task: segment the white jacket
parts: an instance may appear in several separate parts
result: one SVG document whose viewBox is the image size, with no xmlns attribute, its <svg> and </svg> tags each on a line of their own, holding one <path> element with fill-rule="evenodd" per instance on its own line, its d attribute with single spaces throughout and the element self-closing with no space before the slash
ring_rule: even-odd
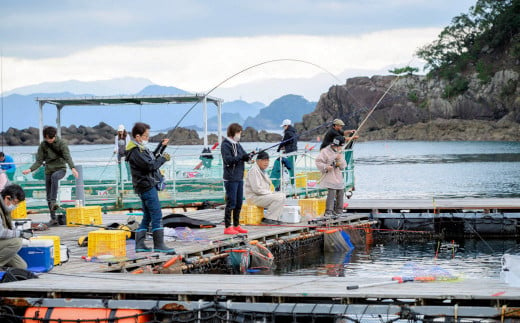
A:
<svg viewBox="0 0 520 323">
<path fill-rule="evenodd" d="M 342 172 L 347 166 L 344 155 L 344 152 L 338 153 L 333 150 L 330 145 L 321 150 L 319 154 L 315 160 L 315 163 L 318 169 L 322 174 L 322 176 L 319 183 L 320 187 L 331 189 L 345 189 L 345 184 Z M 340 158 L 335 167 L 331 170 L 327 172 L 327 166 L 332 165 L 334 161 L 339 154 Z"/>
<path fill-rule="evenodd" d="M 270 194 L 272 194 L 271 187 L 271 181 L 267 174 L 260 169 L 257 163 L 255 163 L 248 172 L 246 177 L 244 186 L 245 190 L 245 194 L 246 200 L 254 196 L 260 196 Z"/>
</svg>

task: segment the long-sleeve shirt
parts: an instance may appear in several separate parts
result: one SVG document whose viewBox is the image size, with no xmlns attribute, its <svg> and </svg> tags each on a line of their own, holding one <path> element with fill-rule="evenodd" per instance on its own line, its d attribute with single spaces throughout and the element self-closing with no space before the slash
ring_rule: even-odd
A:
<svg viewBox="0 0 520 323">
<path fill-rule="evenodd" d="M 17 238 L 21 236 L 21 231 L 19 230 L 14 229 L 10 212 L 8 211 L 7 210 L 2 199 L 0 199 L 0 239 L 6 239 Z"/>
<path fill-rule="evenodd" d="M 0 168 L 8 173 L 14 173 L 16 169 L 16 166 L 12 157 L 8 155 L 4 155 L 4 161 L 2 162 L 0 162 Z"/>
<path fill-rule="evenodd" d="M 37 169 L 43 164 L 45 164 L 45 174 L 51 174 L 58 170 L 62 169 L 66 169 L 67 164 L 71 169 L 75 167 L 71 157 L 70 152 L 68 146 L 65 141 L 61 140 L 60 138 L 56 137 L 55 141 L 50 144 L 45 141 L 41 142 L 37 151 L 36 160 L 30 168 L 32 172 Z"/>
<path fill-rule="evenodd" d="M 342 174 L 342 170 L 346 168 L 347 164 L 345 160 L 343 152 L 339 153 L 340 159 L 335 162 L 338 153 L 333 150 L 330 145 L 321 150 L 319 154 L 315 160 L 315 163 L 318 169 L 322 174 L 321 181 L 320 179 L 319 185 L 324 188 L 333 189 L 345 189 L 345 184 L 344 179 Z M 327 170 L 327 167 L 333 165 L 333 162 L 335 165 L 332 170 Z"/>
<path fill-rule="evenodd" d="M 250 198 L 253 196 L 259 196 L 263 195 L 272 194 L 271 188 L 271 181 L 267 174 L 261 170 L 259 166 L 255 163 L 248 172 L 245 182 L 244 186 L 245 190 L 245 195 L 246 199 Z"/>
</svg>

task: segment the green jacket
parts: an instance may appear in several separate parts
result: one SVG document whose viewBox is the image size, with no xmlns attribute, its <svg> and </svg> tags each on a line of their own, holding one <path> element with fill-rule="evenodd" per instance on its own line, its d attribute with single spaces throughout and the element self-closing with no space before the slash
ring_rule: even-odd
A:
<svg viewBox="0 0 520 323">
<path fill-rule="evenodd" d="M 45 164 L 45 174 L 51 174 L 56 171 L 62 169 L 66 169 L 66 164 L 68 164 L 71 169 L 75 167 L 71 157 L 69 149 L 65 141 L 62 140 L 56 136 L 56 140 L 51 144 L 47 143 L 46 141 L 42 141 L 39 146 L 36 157 L 36 160 L 30 168 L 32 172 L 37 169 L 43 164 Z"/>
</svg>

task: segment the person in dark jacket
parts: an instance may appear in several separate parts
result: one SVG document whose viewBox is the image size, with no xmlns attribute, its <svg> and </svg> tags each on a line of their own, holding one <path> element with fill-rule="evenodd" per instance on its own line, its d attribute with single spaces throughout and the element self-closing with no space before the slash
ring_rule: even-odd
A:
<svg viewBox="0 0 520 323">
<path fill-rule="evenodd" d="M 162 212 L 157 187 L 160 182 L 158 173 L 160 168 L 165 162 L 170 160 L 170 155 L 164 152 L 156 156 L 146 147 L 149 137 L 150 127 L 147 123 L 138 122 L 133 126 L 132 133 L 132 139 L 127 145 L 125 154 L 131 170 L 132 180 L 134 190 L 141 200 L 142 204 L 143 218 L 138 228 L 135 233 L 135 238 L 136 244 L 135 248 L 136 252 L 143 252 L 152 251 L 145 243 L 146 235 L 151 223 L 151 231 L 153 236 L 154 252 L 165 252 L 171 254 L 175 253 L 174 249 L 167 246 L 164 242 L 164 229 L 162 225 Z M 165 147 L 168 143 L 169 139 L 165 138 L 160 144 Z"/>
<path fill-rule="evenodd" d="M 40 143 L 36 156 L 36 160 L 30 168 L 23 171 L 23 174 L 26 175 L 37 170 L 40 166 L 45 165 L 45 178 L 46 196 L 51 218 L 49 225 L 65 224 L 64 216 L 57 219 L 55 211 L 59 208 L 57 200 L 59 181 L 66 175 L 66 165 L 69 166 L 75 178 L 79 176 L 72 159 L 70 153 L 67 143 L 57 136 L 57 128 L 49 126 L 43 129 L 44 141 Z"/>
<path fill-rule="evenodd" d="M 254 152 L 250 154 L 246 153 L 240 143 L 242 128 L 238 123 L 231 123 L 227 129 L 227 136 L 223 141 L 221 145 L 221 151 L 223 162 L 223 173 L 224 185 L 226 193 L 226 202 L 224 219 L 225 225 L 224 234 L 233 234 L 246 233 L 249 231 L 240 227 L 239 223 L 241 207 L 243 202 L 244 170 L 244 163 L 250 161 Z"/>
<path fill-rule="evenodd" d="M 320 150 L 330 145 L 336 137 L 341 136 L 353 136 L 356 131 L 354 130 L 342 130 L 345 125 L 343 121 L 340 119 L 334 119 L 333 122 L 332 126 L 328 131 L 325 136 L 320 147 Z M 354 136 L 350 142 L 350 147 L 346 147 L 347 149 L 351 148 L 351 146 L 353 142 L 352 140 L 358 139 L 358 136 Z"/>
<path fill-rule="evenodd" d="M 9 267 L 25 269 L 27 268 L 27 264 L 23 258 L 18 255 L 18 251 L 22 248 L 22 238 L 29 239 L 32 235 L 32 230 L 19 230 L 15 228 L 12 222 L 11 213 L 17 206 L 21 202 L 25 200 L 25 194 L 20 185 L 12 184 L 7 186 L 0 192 L 0 267 Z"/>
<path fill-rule="evenodd" d="M 280 182 L 282 171 L 282 165 L 286 167 L 288 171 L 290 178 L 291 184 L 295 185 L 294 184 L 295 180 L 294 170 L 295 170 L 296 155 L 290 155 L 286 157 L 280 157 L 276 159 L 273 165 L 270 176 L 271 179 L 276 191 L 280 191 Z M 284 119 L 281 126 L 284 130 L 284 135 L 282 141 L 278 147 L 277 152 L 281 152 L 287 154 L 289 154 L 297 151 L 297 138 L 296 129 L 292 125 L 291 119 Z"/>
</svg>

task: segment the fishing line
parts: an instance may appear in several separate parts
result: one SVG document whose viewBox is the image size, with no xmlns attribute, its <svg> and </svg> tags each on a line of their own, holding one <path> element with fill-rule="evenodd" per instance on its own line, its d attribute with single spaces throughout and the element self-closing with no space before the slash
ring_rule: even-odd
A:
<svg viewBox="0 0 520 323">
<path fill-rule="evenodd" d="M 330 75 L 335 79 L 340 82 L 341 82 L 336 76 L 329 71 L 322 67 L 314 63 L 307 61 L 298 59 L 284 58 L 279 59 L 275 59 L 261 62 L 247 67 L 233 74 L 222 81 L 205 93 L 203 97 L 198 101 L 194 103 L 190 109 L 184 114 L 171 131 L 173 137 L 173 132 L 180 124 L 184 119 L 191 111 L 194 107 L 200 103 L 203 98 L 207 96 L 211 93 L 216 89 L 231 79 L 247 71 L 260 66 L 271 63 L 278 62 L 297 62 L 311 65 L 316 67 L 320 69 Z"/>
</svg>

